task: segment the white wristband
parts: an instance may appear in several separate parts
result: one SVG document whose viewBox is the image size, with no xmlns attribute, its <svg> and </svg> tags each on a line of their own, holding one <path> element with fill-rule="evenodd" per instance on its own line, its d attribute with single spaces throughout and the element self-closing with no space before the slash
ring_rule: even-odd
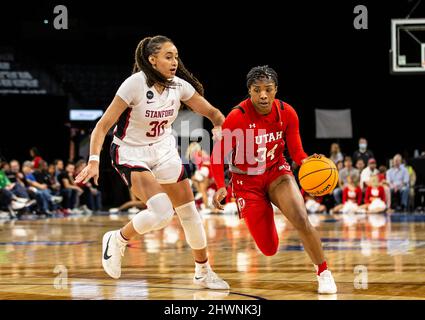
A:
<svg viewBox="0 0 425 320">
<path fill-rule="evenodd" d="M 95 161 L 100 162 L 100 156 L 98 155 L 92 155 L 89 157 L 89 161 Z"/>
</svg>

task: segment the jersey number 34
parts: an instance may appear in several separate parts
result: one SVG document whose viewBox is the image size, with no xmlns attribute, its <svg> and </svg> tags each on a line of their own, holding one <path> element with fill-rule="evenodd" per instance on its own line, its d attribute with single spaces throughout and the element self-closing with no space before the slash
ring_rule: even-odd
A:
<svg viewBox="0 0 425 320">
<path fill-rule="evenodd" d="M 258 162 L 264 162 L 266 159 L 266 157 L 270 157 L 270 160 L 273 160 L 275 156 L 275 152 L 278 145 L 279 144 L 275 144 L 274 147 L 267 152 L 267 148 L 265 147 L 259 147 L 257 150 L 257 152 L 258 156 L 254 159 Z"/>
</svg>

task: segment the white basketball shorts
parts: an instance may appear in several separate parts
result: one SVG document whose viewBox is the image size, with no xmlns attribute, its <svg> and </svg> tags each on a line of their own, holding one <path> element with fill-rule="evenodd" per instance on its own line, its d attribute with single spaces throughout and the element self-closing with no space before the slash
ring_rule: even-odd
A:
<svg viewBox="0 0 425 320">
<path fill-rule="evenodd" d="M 150 171 L 160 184 L 166 184 L 175 183 L 184 180 L 187 176 L 181 159 L 178 153 L 174 136 L 170 135 L 159 142 L 143 146 L 133 146 L 121 143 L 119 145 L 114 142 L 111 145 L 110 152 L 113 166 L 127 185 L 129 187 L 131 187 L 131 171 Z"/>
</svg>

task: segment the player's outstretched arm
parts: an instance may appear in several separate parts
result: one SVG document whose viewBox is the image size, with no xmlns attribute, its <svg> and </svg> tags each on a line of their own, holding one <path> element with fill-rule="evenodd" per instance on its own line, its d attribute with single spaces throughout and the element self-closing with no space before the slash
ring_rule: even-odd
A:
<svg viewBox="0 0 425 320">
<path fill-rule="evenodd" d="M 196 92 L 189 100 L 183 102 L 186 104 L 195 112 L 209 119 L 212 123 L 214 127 L 213 132 L 213 140 L 221 140 L 221 127 L 226 117 L 221 113 L 221 111 L 211 105 L 206 99 Z"/>
<path fill-rule="evenodd" d="M 97 123 L 96 126 L 91 135 L 90 144 L 90 157 L 87 165 L 80 173 L 76 178 L 76 184 L 81 182 L 86 183 L 93 177 L 96 185 L 98 185 L 99 169 L 99 157 L 104 140 L 107 133 L 110 129 L 118 120 L 120 116 L 128 106 L 126 102 L 119 96 L 115 96 L 113 100 L 101 118 Z"/>
<path fill-rule="evenodd" d="M 224 206 L 220 203 L 227 196 L 227 192 L 225 184 L 224 169 L 224 160 L 235 147 L 236 145 L 236 137 L 233 135 L 233 131 L 239 127 L 241 120 L 241 114 L 240 110 L 235 109 L 229 113 L 225 120 L 223 124 L 223 135 L 221 140 L 215 142 L 211 155 L 211 171 L 218 189 L 213 197 L 213 204 L 217 209 L 223 210 Z"/>
<path fill-rule="evenodd" d="M 297 165 L 301 165 L 308 156 L 304 151 L 303 148 L 299 130 L 299 120 L 296 111 L 292 107 L 288 105 L 287 108 L 288 125 L 285 133 L 286 143 L 287 144 L 289 153 L 291 157 L 297 164 Z"/>
</svg>

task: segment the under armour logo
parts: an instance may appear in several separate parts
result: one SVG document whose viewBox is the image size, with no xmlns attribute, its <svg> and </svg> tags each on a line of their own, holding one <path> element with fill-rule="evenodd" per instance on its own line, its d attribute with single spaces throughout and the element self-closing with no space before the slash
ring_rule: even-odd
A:
<svg viewBox="0 0 425 320">
<path fill-rule="evenodd" d="M 243 181 L 237 180 L 237 184 L 242 185 L 243 185 Z"/>
<path fill-rule="evenodd" d="M 256 126 L 256 125 L 254 122 L 253 124 L 249 124 L 249 128 L 255 128 Z"/>
</svg>

